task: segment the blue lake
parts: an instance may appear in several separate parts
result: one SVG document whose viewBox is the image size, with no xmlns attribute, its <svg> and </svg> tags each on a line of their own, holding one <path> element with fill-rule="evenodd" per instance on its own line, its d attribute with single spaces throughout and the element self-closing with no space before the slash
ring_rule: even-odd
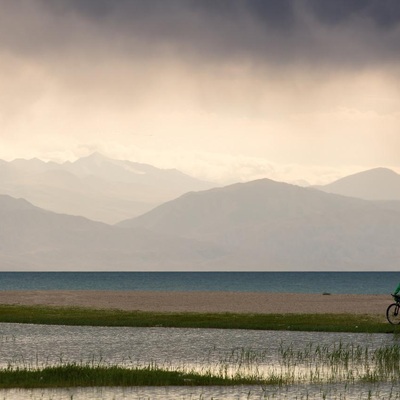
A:
<svg viewBox="0 0 400 400">
<path fill-rule="evenodd" d="M 400 279 L 400 272 L 0 272 L 0 290 L 114 290 L 127 291 L 131 290 L 160 291 L 223 291 L 246 292 L 317 293 L 328 292 L 334 294 L 387 294 L 393 292 Z"/>
</svg>

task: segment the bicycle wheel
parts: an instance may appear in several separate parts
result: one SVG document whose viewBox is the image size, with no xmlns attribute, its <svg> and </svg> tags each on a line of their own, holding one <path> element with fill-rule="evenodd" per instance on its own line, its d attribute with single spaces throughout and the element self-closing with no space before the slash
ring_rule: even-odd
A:
<svg viewBox="0 0 400 400">
<path fill-rule="evenodd" d="M 400 308 L 398 304 L 394 303 L 388 307 L 386 313 L 387 319 L 391 325 L 396 325 L 400 324 Z"/>
</svg>

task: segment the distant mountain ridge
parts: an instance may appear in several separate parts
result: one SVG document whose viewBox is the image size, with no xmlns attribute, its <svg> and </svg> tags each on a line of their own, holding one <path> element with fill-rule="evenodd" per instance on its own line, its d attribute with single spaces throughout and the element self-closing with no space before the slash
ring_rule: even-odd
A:
<svg viewBox="0 0 400 400">
<path fill-rule="evenodd" d="M 34 209 L 37 208 L 24 199 L 14 199 L 13 197 L 6 195 L 0 195 L 0 212 L 4 212 L 4 210 L 8 211 L 23 210 L 30 209 Z"/>
<path fill-rule="evenodd" d="M 162 205 L 139 217 L 120 223 L 124 228 L 141 227 L 159 233 L 173 232 L 181 237 L 211 242 L 226 249 L 227 255 L 220 259 L 210 261 L 209 265 L 219 268 L 228 267 L 236 269 L 296 270 L 389 269 L 400 267 L 400 213 L 387 210 L 367 201 L 324 193 L 315 189 L 295 186 L 265 179 L 186 195 Z"/>
<path fill-rule="evenodd" d="M 60 213 L 84 216 L 91 219 L 109 223 L 115 223 L 127 218 L 139 215 L 166 201 L 177 197 L 187 192 L 207 189 L 214 186 L 210 183 L 201 181 L 184 174 L 176 170 L 164 170 L 145 164 L 110 159 L 98 153 L 93 154 L 73 162 L 66 162 L 61 164 L 33 159 L 29 160 L 19 159 L 10 162 L 0 161 L 0 194 L 6 194 L 17 198 L 21 197 L 42 208 Z"/>
<path fill-rule="evenodd" d="M 163 270 L 264 270 L 330 271 L 345 270 L 396 270 L 400 268 L 400 211 L 396 201 L 370 201 L 322 191 L 316 188 L 306 188 L 265 179 L 188 193 L 162 204 L 138 217 L 127 219 L 114 226 L 80 217 L 51 212 L 35 206 L 22 198 L 18 199 L 0 194 L 0 268 L 4 270 Z M 25 161 L 20 161 L 18 171 L 8 163 L 0 163 L 0 181 L 8 174 L 28 183 L 36 176 L 53 177 L 52 189 L 60 182 L 60 194 L 69 187 L 72 193 L 77 193 L 76 184 L 94 184 L 101 173 L 103 158 L 96 156 L 83 162 L 84 171 L 79 178 L 76 171 L 43 170 L 43 163 L 35 161 L 31 164 L 32 176 L 26 173 Z M 109 179 L 120 170 L 116 162 L 116 171 L 109 170 Z M 131 179 L 129 173 L 122 177 L 125 181 Z M 124 168 L 138 167 L 123 163 Z M 57 181 L 62 174 L 62 182 Z"/>
<path fill-rule="evenodd" d="M 346 196 L 359 198 L 367 200 L 380 201 L 382 200 L 387 201 L 400 200 L 400 175 L 393 171 L 387 168 L 376 168 L 347 176 L 329 184 L 321 186 L 317 186 L 318 189 L 328 193 L 340 194 Z"/>
<path fill-rule="evenodd" d="M 13 271 L 48 270 L 58 271 L 73 270 L 83 271 L 98 270 L 116 271 L 121 270 L 142 270 L 151 269 L 156 270 L 165 268 L 165 260 L 168 260 L 168 268 L 177 269 L 185 269 L 189 263 L 200 263 L 207 259 L 218 256 L 223 253 L 215 245 L 198 241 L 177 238 L 172 235 L 156 234 L 141 228 L 128 230 L 89 220 L 85 218 L 53 213 L 34 206 L 22 199 L 17 199 L 0 194 L 0 269 Z"/>
</svg>

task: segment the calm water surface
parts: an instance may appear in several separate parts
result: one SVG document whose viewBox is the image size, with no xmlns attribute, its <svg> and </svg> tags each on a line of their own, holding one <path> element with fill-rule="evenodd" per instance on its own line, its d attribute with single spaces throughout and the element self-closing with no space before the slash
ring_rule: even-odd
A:
<svg viewBox="0 0 400 400">
<path fill-rule="evenodd" d="M 232 354 L 245 348 L 265 352 L 264 362 L 269 365 L 275 365 L 280 346 L 293 346 L 294 350 L 302 350 L 311 343 L 331 345 L 335 343 L 350 343 L 368 345 L 371 350 L 385 345 L 400 344 L 397 336 L 385 334 L 372 334 L 257 331 L 243 330 L 193 329 L 159 328 L 132 328 L 55 326 L 1 323 L 0 328 L 0 367 L 15 366 L 40 367 L 70 362 L 98 363 L 129 366 L 148 365 L 153 362 L 160 366 L 179 368 L 208 368 L 221 362 L 228 363 L 232 361 Z M 11 399 L 136 399 L 263 399 L 321 399 L 323 393 L 329 393 L 329 399 L 364 399 L 370 392 L 372 398 L 384 398 L 394 391 L 393 384 L 382 384 L 373 387 L 369 385 L 355 386 L 346 389 L 346 397 L 342 396 L 343 386 L 335 384 L 330 386 L 294 385 L 283 388 L 271 387 L 264 390 L 259 386 L 226 388 L 217 387 L 205 388 L 200 387 L 194 388 L 173 387 L 167 388 L 85 388 L 54 390 L 12 390 L 0 391 L 0 398 Z"/>
<path fill-rule="evenodd" d="M 222 291 L 245 292 L 316 293 L 328 292 L 335 294 L 390 294 L 400 281 L 400 273 L 396 272 L 0 272 L 0 290 L 122 290 L 173 291 Z"/>
<path fill-rule="evenodd" d="M 101 361 L 105 363 L 130 366 L 147 365 L 154 362 L 160 365 L 186 366 L 205 365 L 223 360 L 230 356 L 233 350 L 245 348 L 257 351 L 266 351 L 268 361 L 273 363 L 280 347 L 292 345 L 301 350 L 310 343 L 329 344 L 340 342 L 344 343 L 367 344 L 371 349 L 387 344 L 400 343 L 397 336 L 386 334 L 363 334 L 341 333 L 270 331 L 206 329 L 162 328 L 93 327 L 14 324 L 0 323 L 0 366 L 14 365 L 41 366 L 60 363 Z"/>
<path fill-rule="evenodd" d="M 32 390 L 0 390 L 0 398 L 7 400 L 115 400 L 123 399 L 140 400 L 270 400 L 319 400 L 323 399 L 334 400 L 399 400 L 398 386 L 390 384 L 378 385 L 368 384 L 349 387 L 342 384 L 334 384 L 332 385 L 296 385 L 283 388 L 270 388 L 265 391 L 259 387 L 251 386 L 241 386 L 232 388 L 210 387 L 194 387 L 190 388 L 180 387 L 173 387 L 107 388 L 84 388 L 45 390 L 36 389 Z"/>
</svg>

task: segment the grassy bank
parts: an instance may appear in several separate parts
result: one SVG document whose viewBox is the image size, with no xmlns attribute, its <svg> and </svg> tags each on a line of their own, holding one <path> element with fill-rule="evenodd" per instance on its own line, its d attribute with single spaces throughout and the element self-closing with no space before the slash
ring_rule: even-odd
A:
<svg viewBox="0 0 400 400">
<path fill-rule="evenodd" d="M 100 326 L 151 327 L 217 328 L 224 329 L 286 330 L 295 331 L 355 332 L 382 333 L 400 332 L 400 327 L 395 327 L 386 322 L 384 315 L 380 316 L 341 314 L 244 314 L 222 313 L 178 313 L 132 312 L 116 310 L 98 310 L 82 308 L 70 308 L 0 305 L 0 322 L 44 324 L 65 325 Z"/>
<path fill-rule="evenodd" d="M 224 386 L 243 384 L 255 384 L 260 382 L 253 379 L 241 377 L 233 379 L 214 376 L 208 374 L 184 373 L 173 371 L 168 371 L 156 368 L 150 367 L 131 369 L 114 366 L 92 366 L 73 364 L 49 367 L 40 370 L 22 369 L 12 369 L 0 370 L 0 388 L 49 388 L 72 387 L 137 386 L 205 386 L 215 385 Z"/>
</svg>

